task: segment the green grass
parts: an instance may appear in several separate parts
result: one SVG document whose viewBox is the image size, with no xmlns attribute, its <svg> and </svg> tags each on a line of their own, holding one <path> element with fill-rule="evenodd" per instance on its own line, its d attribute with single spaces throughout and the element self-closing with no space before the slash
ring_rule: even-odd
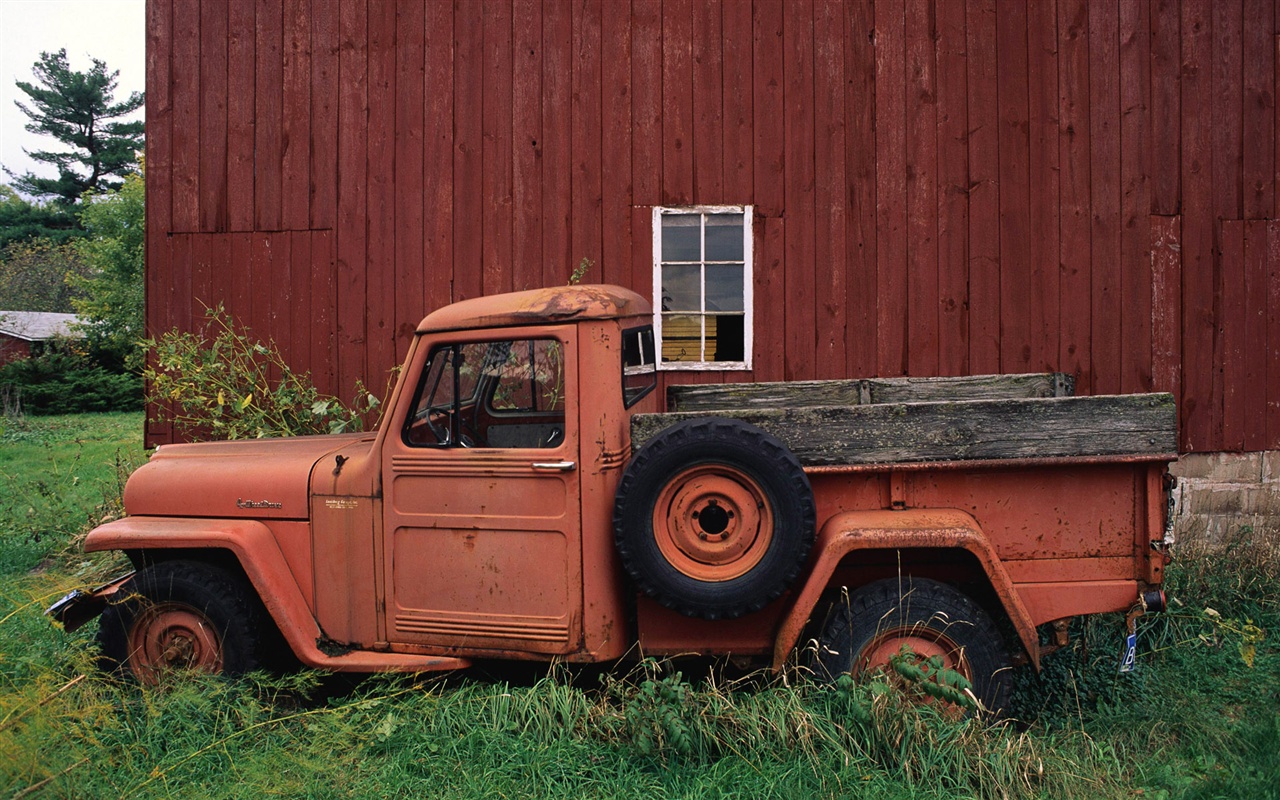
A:
<svg viewBox="0 0 1280 800">
<path fill-rule="evenodd" d="M 1276 535 L 1245 532 L 1222 548 L 1185 553 L 1169 572 L 1169 591 L 1182 602 L 1167 614 L 1142 620 L 1140 671 L 1123 677 L 1115 673 L 1123 621 L 1103 616 L 1075 624 L 1072 646 L 1047 658 L 1043 675 L 1023 671 L 1016 695 L 1018 722 L 995 726 L 947 720 L 878 683 L 818 687 L 793 675 L 737 677 L 707 662 L 631 664 L 615 671 L 521 668 L 500 679 L 473 674 L 428 678 L 376 677 L 352 684 L 310 673 L 229 681 L 192 677 L 149 691 L 102 676 L 93 667 L 92 628 L 66 635 L 41 616 L 43 608 L 71 585 L 90 583 L 120 566 L 112 556 L 82 556 L 75 545 L 88 523 L 119 512 L 107 499 L 119 490 L 118 453 L 126 466 L 141 459 L 139 414 L 8 420 L 0 436 L 0 674 L 0 797 L 138 798 L 163 797 L 703 798 L 820 797 L 910 798 L 1280 798 L 1280 670 Z"/>
</svg>

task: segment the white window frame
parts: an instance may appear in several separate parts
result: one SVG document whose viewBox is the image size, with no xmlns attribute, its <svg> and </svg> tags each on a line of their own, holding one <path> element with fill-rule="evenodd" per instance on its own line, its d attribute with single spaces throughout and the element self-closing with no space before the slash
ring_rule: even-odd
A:
<svg viewBox="0 0 1280 800">
<path fill-rule="evenodd" d="M 657 369 L 664 371 L 719 371 L 748 370 L 752 369 L 754 308 L 753 287 L 753 238 L 754 216 L 753 206 L 704 206 L 653 207 L 652 230 L 654 320 L 655 347 L 658 355 Z M 743 214 L 743 361 L 664 361 L 661 357 L 663 341 L 662 280 L 662 217 L 667 216 L 696 214 L 704 216 L 715 214 Z M 706 319 L 708 315 L 705 305 L 705 234 L 700 237 L 702 274 L 701 278 L 702 292 L 701 307 L 696 314 L 702 321 L 701 339 L 704 349 L 706 342 Z M 694 315 L 694 311 L 682 315 Z"/>
</svg>

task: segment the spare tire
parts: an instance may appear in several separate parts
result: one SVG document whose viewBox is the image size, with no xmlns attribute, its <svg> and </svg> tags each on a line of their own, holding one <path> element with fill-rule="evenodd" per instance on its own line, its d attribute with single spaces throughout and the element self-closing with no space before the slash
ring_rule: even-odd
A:
<svg viewBox="0 0 1280 800">
<path fill-rule="evenodd" d="M 707 418 L 681 422 L 661 432 L 636 453 L 624 473 L 617 492 L 614 519 L 616 546 L 624 567 L 641 590 L 663 605 L 687 616 L 715 619 L 733 618 L 759 609 L 781 594 L 797 576 L 810 551 L 814 538 L 816 514 L 811 486 L 798 460 L 777 438 L 749 424 L 731 419 Z"/>
</svg>

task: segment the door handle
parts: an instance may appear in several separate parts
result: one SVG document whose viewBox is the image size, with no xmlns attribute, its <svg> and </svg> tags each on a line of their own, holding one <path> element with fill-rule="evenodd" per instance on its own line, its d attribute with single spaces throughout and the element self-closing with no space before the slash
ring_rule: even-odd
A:
<svg viewBox="0 0 1280 800">
<path fill-rule="evenodd" d="M 536 462 L 531 465 L 533 469 L 538 470 L 562 472 L 566 472 L 573 471 L 577 465 L 572 461 L 560 461 L 558 462 Z"/>
</svg>

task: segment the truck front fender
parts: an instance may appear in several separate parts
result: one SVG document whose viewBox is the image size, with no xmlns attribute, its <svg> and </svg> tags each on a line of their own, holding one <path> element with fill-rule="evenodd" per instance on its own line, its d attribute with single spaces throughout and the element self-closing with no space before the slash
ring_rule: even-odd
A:
<svg viewBox="0 0 1280 800">
<path fill-rule="evenodd" d="M 271 530 L 260 521 L 239 519 L 196 519 L 132 516 L 100 526 L 89 533 L 84 544 L 85 551 L 130 550 L 166 551 L 200 549 L 224 550 L 233 554 L 284 637 L 299 658 L 310 665 L 309 652 L 314 650 L 320 664 L 327 661 L 315 646 L 321 632 Z"/>
<path fill-rule="evenodd" d="M 782 666 L 793 649 L 840 562 L 849 554 L 862 549 L 960 549 L 972 554 L 983 569 L 1034 666 L 1039 671 L 1039 647 L 1035 626 L 994 549 L 975 519 L 965 512 L 951 509 L 914 509 L 846 512 L 834 515 L 823 524 L 814 545 L 814 564 L 793 606 L 784 619 L 775 643 L 773 664 L 776 670 Z"/>
</svg>

